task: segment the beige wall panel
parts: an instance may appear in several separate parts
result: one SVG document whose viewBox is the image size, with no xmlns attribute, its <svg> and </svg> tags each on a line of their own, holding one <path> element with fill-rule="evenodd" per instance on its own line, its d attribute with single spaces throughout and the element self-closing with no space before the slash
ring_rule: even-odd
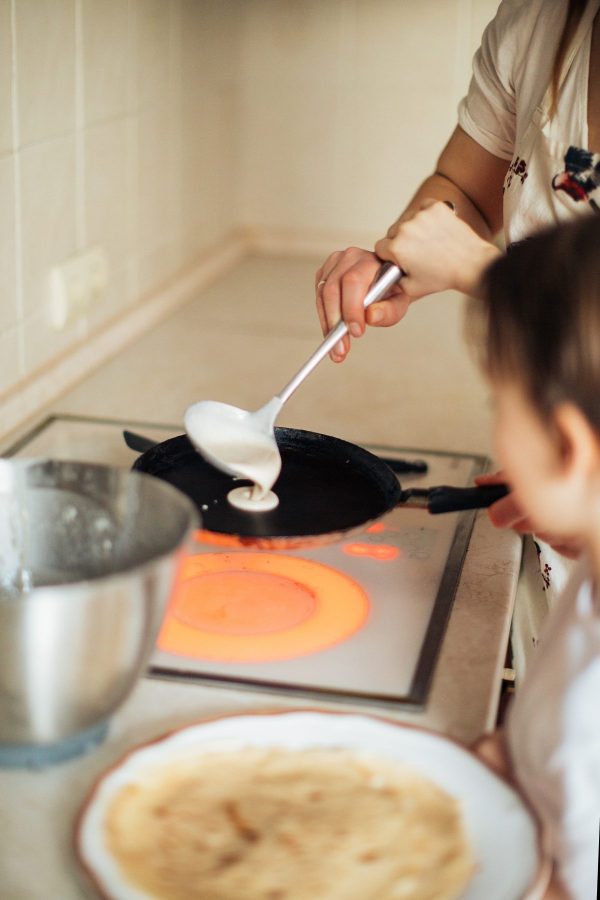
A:
<svg viewBox="0 0 600 900">
<path fill-rule="evenodd" d="M 12 52 L 13 48 L 12 41 L 11 0 L 0 0 L 0 155 L 11 150 L 13 145 L 12 110 Z"/>
<path fill-rule="evenodd" d="M 23 146 L 49 139 L 73 131 L 75 126 L 75 0 L 15 0 L 15 11 L 17 54 L 17 84 L 19 131 L 19 144 Z"/>
<path fill-rule="evenodd" d="M 292 228 L 380 234 L 430 170 L 456 122 L 456 107 L 467 86 L 473 49 L 473 12 L 470 0 L 336 0 L 298 4 L 271 0 L 251 0 L 244 6 L 240 122 L 243 158 L 240 209 L 243 222 L 269 229 Z"/>
</svg>

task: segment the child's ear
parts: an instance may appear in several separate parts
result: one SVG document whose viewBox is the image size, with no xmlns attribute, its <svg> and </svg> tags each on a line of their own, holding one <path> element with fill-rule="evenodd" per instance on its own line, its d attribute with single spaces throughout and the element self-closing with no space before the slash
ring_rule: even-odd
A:
<svg viewBox="0 0 600 900">
<path fill-rule="evenodd" d="M 573 478 L 597 475 L 600 470 L 600 438 L 588 419 L 576 405 L 570 402 L 564 402 L 555 407 L 553 414 L 553 422 L 556 430 L 560 472 L 563 477 Z"/>
</svg>

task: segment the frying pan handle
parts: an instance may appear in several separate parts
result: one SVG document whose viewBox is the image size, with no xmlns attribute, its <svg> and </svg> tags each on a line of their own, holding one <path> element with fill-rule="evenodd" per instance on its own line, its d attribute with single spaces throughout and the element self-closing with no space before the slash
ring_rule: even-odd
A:
<svg viewBox="0 0 600 900">
<path fill-rule="evenodd" d="M 283 405 L 305 379 L 347 333 L 348 329 L 345 322 L 341 320 L 335 328 L 331 330 L 322 343 L 293 378 L 277 395 Z M 383 264 L 378 273 L 377 278 L 365 297 L 364 302 L 365 309 L 385 295 L 391 286 L 401 279 L 404 273 L 398 266 L 388 262 Z"/>
<path fill-rule="evenodd" d="M 123 435 L 125 442 L 129 448 L 139 453 L 143 453 L 151 449 L 157 445 L 157 442 L 124 428 Z"/>
<path fill-rule="evenodd" d="M 466 510 L 486 508 L 510 493 L 510 488 L 505 484 L 495 484 L 479 487 L 461 488 L 446 486 L 441 486 L 425 489 L 407 489 L 402 491 L 400 503 L 427 509 L 432 514 L 438 514 Z"/>
</svg>

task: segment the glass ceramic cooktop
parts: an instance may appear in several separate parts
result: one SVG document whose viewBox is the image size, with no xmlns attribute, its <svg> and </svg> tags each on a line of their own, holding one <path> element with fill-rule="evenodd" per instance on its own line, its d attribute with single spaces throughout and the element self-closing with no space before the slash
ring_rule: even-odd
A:
<svg viewBox="0 0 600 900">
<path fill-rule="evenodd" d="M 425 511 L 399 506 L 378 520 L 328 546 L 276 551 L 224 545 L 211 533 L 201 531 L 170 601 L 148 674 L 158 677 L 197 681 L 325 699 L 381 705 L 423 706 L 453 603 L 474 520 L 474 512 L 433 516 Z M 123 441 L 124 427 L 159 442 L 182 432 L 175 426 L 59 415 L 48 419 L 8 451 L 7 456 L 48 456 L 130 467 L 137 456 Z M 402 487 L 447 484 L 466 487 L 485 468 L 485 459 L 479 456 L 374 446 L 366 448 L 388 461 L 421 458 L 429 465 L 426 475 L 401 475 Z"/>
</svg>

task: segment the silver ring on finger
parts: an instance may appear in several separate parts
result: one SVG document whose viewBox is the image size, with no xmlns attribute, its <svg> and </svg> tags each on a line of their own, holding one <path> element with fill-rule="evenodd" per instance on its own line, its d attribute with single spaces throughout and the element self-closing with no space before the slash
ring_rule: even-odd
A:
<svg viewBox="0 0 600 900">
<path fill-rule="evenodd" d="M 321 279 L 317 284 L 317 290 L 318 290 L 324 285 L 325 285 L 327 280 L 325 279 Z"/>
</svg>

